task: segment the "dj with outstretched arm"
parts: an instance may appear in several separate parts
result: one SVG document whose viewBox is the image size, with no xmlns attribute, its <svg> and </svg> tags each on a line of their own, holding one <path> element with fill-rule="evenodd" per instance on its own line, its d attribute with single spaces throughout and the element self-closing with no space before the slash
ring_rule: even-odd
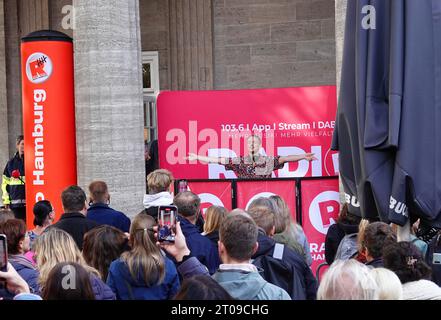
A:
<svg viewBox="0 0 441 320">
<path fill-rule="evenodd" d="M 302 160 L 310 161 L 317 160 L 313 153 L 307 153 L 299 155 L 279 156 L 264 156 L 259 154 L 262 144 L 261 137 L 254 135 L 247 138 L 248 155 L 244 157 L 227 158 L 225 157 L 210 157 L 198 155 L 191 153 L 189 155 L 186 159 L 191 161 L 198 160 L 207 163 L 211 163 L 224 165 L 226 169 L 234 171 L 238 178 L 243 179 L 257 178 L 266 179 L 271 177 L 273 171 L 283 168 L 284 164 L 288 162 L 296 162 Z"/>
</svg>

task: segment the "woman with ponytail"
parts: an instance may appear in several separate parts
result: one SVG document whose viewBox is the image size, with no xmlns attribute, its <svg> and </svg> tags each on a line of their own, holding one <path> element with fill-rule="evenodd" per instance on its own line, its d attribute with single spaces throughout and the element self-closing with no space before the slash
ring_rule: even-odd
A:
<svg viewBox="0 0 441 320">
<path fill-rule="evenodd" d="M 33 211 L 34 217 L 33 224 L 36 228 L 28 232 L 30 239 L 30 249 L 32 250 L 35 241 L 46 229 L 48 227 L 53 223 L 55 216 L 55 212 L 53 208 L 51 203 L 47 200 L 42 200 L 34 204 Z"/>
<path fill-rule="evenodd" d="M 174 263 L 164 255 L 155 243 L 153 228 L 155 221 L 150 215 L 140 214 L 133 221 L 130 228 L 130 241 L 131 251 L 123 253 L 120 258 L 112 262 L 109 269 L 107 283 L 115 293 L 118 299 L 123 300 L 168 300 L 173 298 L 179 289 L 179 278 Z"/>
</svg>

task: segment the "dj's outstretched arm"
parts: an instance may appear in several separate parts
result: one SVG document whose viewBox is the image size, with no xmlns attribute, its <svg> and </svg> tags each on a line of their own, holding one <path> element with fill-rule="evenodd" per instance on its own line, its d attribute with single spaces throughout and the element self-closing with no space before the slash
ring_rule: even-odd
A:
<svg viewBox="0 0 441 320">
<path fill-rule="evenodd" d="M 191 153 L 189 153 L 188 157 L 184 158 L 187 160 L 191 161 L 198 160 L 206 163 L 221 164 L 223 165 L 228 164 L 229 159 L 224 157 L 208 157 L 195 154 Z"/>
<path fill-rule="evenodd" d="M 310 162 L 318 159 L 314 156 L 314 153 L 306 153 L 302 155 L 297 155 L 281 156 L 279 160 L 279 163 L 282 164 L 288 162 L 296 162 L 301 160 L 305 160 Z"/>
</svg>

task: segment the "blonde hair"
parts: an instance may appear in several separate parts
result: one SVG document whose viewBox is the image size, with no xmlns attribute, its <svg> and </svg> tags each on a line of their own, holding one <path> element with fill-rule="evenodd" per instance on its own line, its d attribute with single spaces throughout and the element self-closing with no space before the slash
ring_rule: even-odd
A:
<svg viewBox="0 0 441 320">
<path fill-rule="evenodd" d="M 93 274 L 100 278 L 101 278 L 100 273 L 95 269 L 89 266 L 85 261 L 72 236 L 68 233 L 60 229 L 54 228 L 50 228 L 37 238 L 33 248 L 36 255 L 37 268 L 39 271 L 39 283 L 42 290 L 44 288 L 49 274 L 53 267 L 59 263 L 66 262 L 74 262 L 79 264 L 85 268 L 88 272 Z"/>
<path fill-rule="evenodd" d="M 368 267 L 359 262 L 354 259 L 348 260 L 337 260 L 329 267 L 320 283 L 317 293 L 317 300 L 378 300 L 378 287 Z"/>
<path fill-rule="evenodd" d="M 165 275 L 165 260 L 161 253 L 160 249 L 156 246 L 152 227 L 156 224 L 154 218 L 145 214 L 138 214 L 132 222 L 130 229 L 130 241 L 132 250 L 121 255 L 121 260 L 125 262 L 133 279 L 136 280 L 142 273 L 146 286 L 152 286 L 163 282 Z"/>
<path fill-rule="evenodd" d="M 269 199 L 273 201 L 276 206 L 277 212 L 275 212 L 275 229 L 276 227 L 275 234 L 282 233 L 287 230 L 291 223 L 291 222 L 295 223 L 291 217 L 291 213 L 289 208 L 285 201 L 279 196 L 278 195 L 274 195 L 269 197 Z"/>
<path fill-rule="evenodd" d="M 222 223 L 227 214 L 227 210 L 223 207 L 219 206 L 210 206 L 206 211 L 205 215 L 204 234 L 208 234 L 213 232 L 219 230 Z"/>
<path fill-rule="evenodd" d="M 365 248 L 365 244 L 364 242 L 365 236 L 365 232 L 367 227 L 370 223 L 369 220 L 365 219 L 362 219 L 359 224 L 359 231 L 357 237 L 358 252 L 364 252 Z"/>
<path fill-rule="evenodd" d="M 148 189 L 150 194 L 154 194 L 162 192 L 168 191 L 170 186 L 174 180 L 173 176 L 171 172 L 165 169 L 159 169 L 150 173 L 147 177 L 147 181 Z"/>
<path fill-rule="evenodd" d="M 376 268 L 371 270 L 371 274 L 376 282 L 379 289 L 379 300 L 403 300 L 403 290 L 401 282 L 397 275 L 392 271 L 385 268 Z"/>
</svg>

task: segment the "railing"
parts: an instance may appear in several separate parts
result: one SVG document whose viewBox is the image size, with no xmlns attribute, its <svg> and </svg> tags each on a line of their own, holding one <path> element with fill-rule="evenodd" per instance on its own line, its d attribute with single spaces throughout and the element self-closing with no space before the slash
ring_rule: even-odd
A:
<svg viewBox="0 0 441 320">
<path fill-rule="evenodd" d="M 338 179 L 338 176 L 327 176 L 325 177 L 312 177 L 290 178 L 281 178 L 259 179 L 179 179 L 175 180 L 174 187 L 175 194 L 179 193 L 179 185 L 180 181 L 185 181 L 188 183 L 194 182 L 203 183 L 226 182 L 231 183 L 232 195 L 231 197 L 232 209 L 238 208 L 237 203 L 238 195 L 237 184 L 241 182 L 248 182 L 252 181 L 259 182 L 272 182 L 276 181 L 295 182 L 293 195 L 295 203 L 295 215 L 297 223 L 302 224 L 302 192 L 301 188 L 302 184 L 301 181 L 326 180 L 333 180 Z"/>
</svg>

